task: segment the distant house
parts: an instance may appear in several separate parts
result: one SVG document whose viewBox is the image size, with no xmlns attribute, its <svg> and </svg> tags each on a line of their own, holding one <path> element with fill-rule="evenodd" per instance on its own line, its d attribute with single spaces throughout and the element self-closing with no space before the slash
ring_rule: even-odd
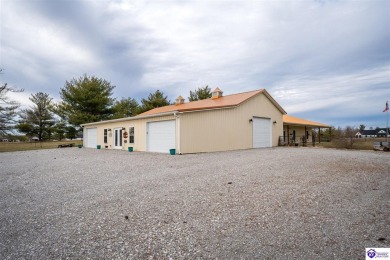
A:
<svg viewBox="0 0 390 260">
<path fill-rule="evenodd" d="M 386 137 L 386 128 L 379 128 L 372 130 L 368 130 L 358 131 L 355 135 L 356 138 L 369 138 L 382 137 Z M 390 128 L 388 128 L 388 134 L 390 134 Z"/>
<path fill-rule="evenodd" d="M 377 132 L 377 137 L 386 137 L 386 128 L 379 128 Z M 388 130 L 387 128 L 388 135 L 390 132 L 390 128 Z"/>
<path fill-rule="evenodd" d="M 355 138 L 362 138 L 362 131 L 359 130 L 355 135 Z"/>
<path fill-rule="evenodd" d="M 361 131 L 358 131 L 355 135 L 355 137 L 360 138 L 369 138 L 376 137 L 376 132 L 378 131 L 374 130 L 365 130 Z"/>
</svg>

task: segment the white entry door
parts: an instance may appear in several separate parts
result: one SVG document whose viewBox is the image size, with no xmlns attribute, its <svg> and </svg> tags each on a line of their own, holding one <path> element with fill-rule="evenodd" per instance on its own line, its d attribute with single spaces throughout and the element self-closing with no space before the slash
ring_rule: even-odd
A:
<svg viewBox="0 0 390 260">
<path fill-rule="evenodd" d="M 116 149 L 122 149 L 122 128 L 114 128 L 114 133 L 113 144 L 113 148 Z"/>
<path fill-rule="evenodd" d="M 169 149 L 175 149 L 175 129 L 176 127 L 175 120 L 167 120 L 169 121 L 149 122 L 147 126 L 147 151 L 156 152 L 169 153 Z"/>
<path fill-rule="evenodd" d="M 271 119 L 267 118 L 253 118 L 253 148 L 272 147 L 272 130 Z"/>
</svg>

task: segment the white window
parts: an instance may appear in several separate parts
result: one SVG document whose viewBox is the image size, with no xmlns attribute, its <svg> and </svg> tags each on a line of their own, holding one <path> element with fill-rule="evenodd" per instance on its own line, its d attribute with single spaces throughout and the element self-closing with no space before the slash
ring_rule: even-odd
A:
<svg viewBox="0 0 390 260">
<path fill-rule="evenodd" d="M 134 144 L 134 127 L 130 127 L 129 130 L 129 143 Z"/>
<path fill-rule="evenodd" d="M 107 137 L 108 129 L 104 129 L 104 143 L 107 143 Z"/>
</svg>

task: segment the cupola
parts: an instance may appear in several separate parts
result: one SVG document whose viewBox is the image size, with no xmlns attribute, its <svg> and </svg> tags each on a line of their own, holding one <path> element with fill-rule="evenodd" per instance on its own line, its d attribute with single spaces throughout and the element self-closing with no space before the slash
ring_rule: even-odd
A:
<svg viewBox="0 0 390 260">
<path fill-rule="evenodd" d="M 176 100 L 176 105 L 184 104 L 185 99 L 181 96 L 181 95 L 177 97 Z"/>
<path fill-rule="evenodd" d="M 212 99 L 217 99 L 223 96 L 223 92 L 217 87 L 212 93 Z"/>
</svg>

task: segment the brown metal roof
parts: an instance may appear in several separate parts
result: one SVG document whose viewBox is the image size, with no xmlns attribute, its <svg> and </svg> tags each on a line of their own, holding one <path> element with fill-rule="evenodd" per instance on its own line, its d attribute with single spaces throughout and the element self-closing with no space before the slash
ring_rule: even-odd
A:
<svg viewBox="0 0 390 260">
<path fill-rule="evenodd" d="M 247 92 L 230 95 L 225 96 L 214 99 L 211 98 L 197 101 L 194 101 L 178 105 L 171 105 L 152 109 L 137 116 L 153 115 L 157 115 L 163 113 L 178 111 L 176 112 L 182 112 L 200 110 L 214 109 L 232 107 L 236 106 L 257 95 L 261 93 L 267 96 L 274 105 L 284 114 L 287 114 L 284 110 L 269 94 L 265 89 L 258 90 Z"/>
<path fill-rule="evenodd" d="M 286 125 L 301 125 L 306 126 L 323 127 L 327 127 L 325 128 L 331 127 L 328 125 L 316 122 L 303 119 L 287 115 L 283 115 L 283 124 Z"/>
</svg>

